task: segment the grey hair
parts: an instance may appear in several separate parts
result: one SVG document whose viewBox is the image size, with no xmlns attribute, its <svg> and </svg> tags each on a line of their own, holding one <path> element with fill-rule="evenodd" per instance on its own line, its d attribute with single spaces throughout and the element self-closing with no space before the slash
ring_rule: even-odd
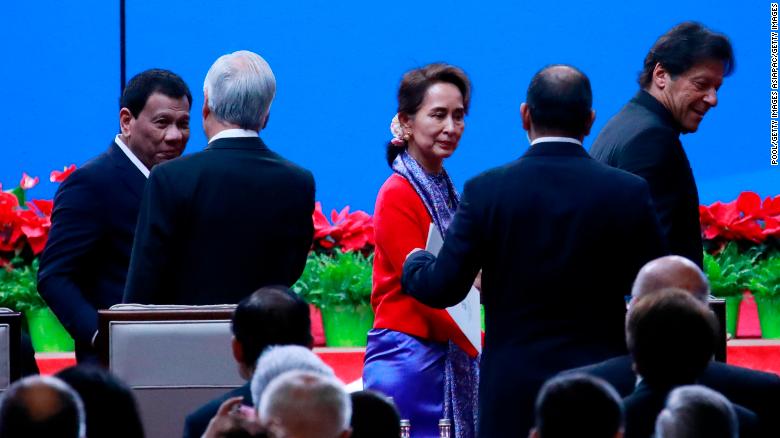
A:
<svg viewBox="0 0 780 438">
<path fill-rule="evenodd" d="M 349 429 L 352 411 L 351 400 L 344 385 L 334 377 L 325 376 L 315 373 L 295 370 L 287 372 L 277 377 L 269 384 L 260 401 L 258 409 L 259 418 L 266 424 L 278 421 L 281 427 L 296 432 L 318 430 L 318 436 L 328 437 L 337 435 Z"/>
<path fill-rule="evenodd" d="M 33 375 L 21 379 L 12 384 L 4 394 L 0 398 L 0 412 L 4 411 L 3 406 L 19 394 L 19 392 L 37 385 L 41 385 L 50 387 L 56 390 L 60 397 L 63 403 L 70 403 L 74 405 L 76 409 L 78 418 L 78 438 L 86 438 L 86 415 L 83 402 L 78 393 L 69 385 L 62 380 L 53 376 Z"/>
<path fill-rule="evenodd" d="M 738 420 L 733 406 L 722 394 L 700 385 L 688 385 L 675 388 L 667 398 L 666 405 L 657 418 L 655 426 L 657 438 L 694 438 L 698 437 L 717 438 L 738 438 Z"/>
<path fill-rule="evenodd" d="M 275 95 L 276 87 L 275 77 L 268 63 L 261 56 L 249 51 L 238 51 L 233 53 L 224 55 L 217 59 L 208 71 L 204 83 L 204 92 L 206 96 L 208 108 L 218 120 L 237 125 L 244 129 L 260 131 L 266 118 Z"/>
<path fill-rule="evenodd" d="M 282 346 L 269 346 L 258 358 L 251 383 L 251 392 L 254 406 L 258 406 L 262 395 L 266 388 L 273 379 L 288 371 L 306 371 L 329 377 L 335 377 L 333 370 L 308 348 L 295 345 L 284 345 Z"/>
</svg>

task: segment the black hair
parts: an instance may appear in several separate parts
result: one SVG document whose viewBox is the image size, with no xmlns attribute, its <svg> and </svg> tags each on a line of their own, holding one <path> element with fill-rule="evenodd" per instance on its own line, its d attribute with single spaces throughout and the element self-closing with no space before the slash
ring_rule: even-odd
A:
<svg viewBox="0 0 780 438">
<path fill-rule="evenodd" d="M 573 66 L 560 64 L 546 66 L 534 75 L 528 88 L 526 100 L 534 127 L 538 129 L 558 131 L 574 137 L 584 136 L 589 127 L 591 117 L 592 95 L 590 81 L 585 74 Z"/>
<path fill-rule="evenodd" d="M 172 98 L 180 98 L 186 96 L 190 107 L 192 106 L 192 96 L 188 87 L 181 77 L 170 71 L 161 69 L 151 69 L 142 72 L 132 77 L 125 87 L 120 100 L 120 108 L 127 108 L 136 119 L 141 112 L 149 98 L 154 93 L 159 93 Z"/>
<path fill-rule="evenodd" d="M 698 63 L 709 60 L 722 61 L 724 68 L 724 77 L 732 74 L 735 68 L 735 61 L 732 46 L 727 36 L 714 32 L 695 22 L 688 21 L 677 25 L 658 38 L 644 59 L 643 69 L 638 78 L 639 86 L 646 89 L 650 86 L 654 69 L 659 63 L 673 78 L 683 73 Z"/>
<path fill-rule="evenodd" d="M 606 382 L 599 378 L 582 374 L 568 374 L 548 380 L 539 391 L 535 406 L 536 428 L 540 438 L 565 438 L 579 436 L 586 436 L 594 438 L 613 438 L 623 425 L 623 410 L 621 401 L 615 390 Z"/>
<path fill-rule="evenodd" d="M 400 433 L 400 416 L 394 404 L 384 396 L 375 392 L 368 390 L 364 390 L 351 393 L 350 396 L 352 403 L 352 415 L 350 425 L 352 428 L 352 438 L 397 438 Z"/>
<path fill-rule="evenodd" d="M 272 345 L 298 345 L 310 348 L 312 341 L 310 316 L 308 304 L 287 287 L 280 285 L 272 285 L 261 288 L 248 297 L 239 302 L 232 318 L 232 332 L 244 351 L 244 364 L 253 368 L 258 358 L 264 349 Z"/>
<path fill-rule="evenodd" d="M 444 63 L 433 63 L 420 68 L 414 69 L 405 73 L 400 84 L 397 96 L 398 104 L 397 113 L 412 116 L 419 110 L 428 89 L 436 83 L 450 83 L 458 88 L 463 98 L 464 112 L 468 114 L 471 94 L 471 85 L 467 75 L 461 68 Z M 386 162 L 391 166 L 396 157 L 406 148 L 406 144 L 397 146 L 389 142 L 386 147 Z"/>
</svg>

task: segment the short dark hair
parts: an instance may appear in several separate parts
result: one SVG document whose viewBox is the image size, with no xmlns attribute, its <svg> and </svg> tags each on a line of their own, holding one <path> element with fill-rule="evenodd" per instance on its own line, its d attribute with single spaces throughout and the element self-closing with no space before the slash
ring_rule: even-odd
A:
<svg viewBox="0 0 780 438">
<path fill-rule="evenodd" d="M 722 61 L 724 68 L 724 76 L 728 76 L 734 72 L 735 62 L 732 46 L 727 36 L 711 31 L 699 23 L 688 21 L 677 25 L 658 38 L 644 59 L 643 69 L 639 76 L 638 80 L 640 87 L 645 88 L 649 87 L 652 81 L 652 75 L 656 65 L 660 63 L 672 77 L 678 76 L 702 61 L 713 60 Z"/>
<path fill-rule="evenodd" d="M 192 96 L 188 87 L 181 77 L 170 71 L 162 69 L 151 69 L 142 72 L 132 77 L 125 87 L 120 100 L 120 108 L 128 108 L 135 119 L 141 113 L 150 96 L 154 93 L 159 93 L 172 98 L 180 98 L 186 96 L 190 107 L 192 106 Z"/>
<path fill-rule="evenodd" d="M 244 357 L 244 364 L 253 368 L 258 358 L 265 348 L 272 345 L 298 345 L 310 348 L 312 341 L 310 316 L 308 304 L 287 287 L 280 285 L 272 285 L 261 288 L 248 297 L 239 302 L 232 318 L 232 330 L 236 339 L 243 349 Z"/>
<path fill-rule="evenodd" d="M 596 438 L 612 438 L 623 426 L 623 410 L 620 398 L 615 390 L 606 382 L 599 378 L 582 374 L 566 374 L 549 380 L 541 388 L 535 403 L 536 430 L 541 438 L 566 438 L 576 436 L 586 436 Z"/>
<path fill-rule="evenodd" d="M 79 395 L 82 399 L 86 415 L 86 430 L 88 438 L 143 438 L 144 433 L 142 424 L 135 399 L 129 387 L 108 371 L 97 366 L 83 365 L 79 365 L 61 370 L 56 376 L 71 386 Z"/>
<path fill-rule="evenodd" d="M 0 400 L 0 434 L 3 438 L 46 437 L 79 438 L 82 431 L 84 413 L 82 403 L 77 393 L 64 382 L 54 377 L 33 375 L 17 381 L 5 392 Z M 31 403 L 31 398 L 47 397 L 51 403 Z"/>
<path fill-rule="evenodd" d="M 414 69 L 405 73 L 399 86 L 397 97 L 398 102 L 397 113 L 412 116 L 419 110 L 425 97 L 427 90 L 432 86 L 438 83 L 448 83 L 457 87 L 461 93 L 463 100 L 464 112 L 468 115 L 471 93 L 471 84 L 465 72 L 458 67 L 444 63 L 432 63 L 420 68 Z M 391 166 L 395 158 L 406 146 L 397 146 L 388 142 L 386 152 L 387 163 Z"/>
<path fill-rule="evenodd" d="M 368 390 L 364 390 L 351 393 L 350 396 L 352 403 L 352 414 L 350 424 L 353 431 L 351 438 L 397 438 L 400 433 L 400 416 L 394 404 L 386 397 L 378 393 Z"/>
<path fill-rule="evenodd" d="M 718 323 L 710 309 L 687 291 L 676 288 L 666 288 L 654 293 L 642 296 L 629 307 L 626 323 L 626 341 L 637 371 L 648 384 L 669 387 L 693 383 L 704 370 L 715 352 Z"/>
<path fill-rule="evenodd" d="M 572 66 L 563 64 L 553 64 L 545 67 L 535 74 L 528 87 L 526 101 L 534 127 L 538 129 L 555 130 L 574 136 L 584 135 L 588 129 L 591 118 L 592 94 L 590 82 L 587 76 L 578 69 Z"/>
</svg>

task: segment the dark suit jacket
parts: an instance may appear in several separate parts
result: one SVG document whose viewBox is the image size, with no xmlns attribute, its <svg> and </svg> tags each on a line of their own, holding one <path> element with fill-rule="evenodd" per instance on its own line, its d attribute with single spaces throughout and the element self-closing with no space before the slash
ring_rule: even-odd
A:
<svg viewBox="0 0 780 438">
<path fill-rule="evenodd" d="M 608 358 L 613 352 L 625 352 L 624 334 L 625 296 L 630 293 L 633 278 L 644 263 L 666 253 L 646 184 L 641 178 L 602 164 L 590 158 L 582 147 L 573 143 L 555 142 L 535 144 L 518 160 L 480 175 L 466 183 L 460 206 L 446 234 L 444 245 L 437 258 L 426 252 L 416 252 L 405 261 L 402 281 L 405 291 L 426 304 L 440 308 L 455 304 L 464 298 L 478 271 L 482 267 L 482 299 L 485 309 L 485 344 L 481 363 L 479 437 L 526 435 L 533 422 L 533 402 L 538 389 L 546 378 L 575 364 L 585 364 L 594 357 Z"/>
<path fill-rule="evenodd" d="M 58 318 L 76 341 L 76 353 L 80 360 L 91 354 L 91 340 L 98 327 L 97 309 L 104 309 L 121 302 L 129 263 L 139 206 L 146 179 L 116 144 L 112 143 L 108 150 L 72 173 L 61 185 L 55 195 L 51 229 L 46 246 L 41 256 L 38 280 L 39 291 Z"/>
<path fill-rule="evenodd" d="M 765 436 L 780 436 L 780 420 L 776 412 L 777 400 L 780 400 L 780 379 L 777 375 L 725 364 L 720 362 L 712 362 L 707 367 L 697 383 L 701 384 L 721 393 L 733 403 L 739 404 L 756 413 Z M 632 393 L 636 385 L 636 376 L 632 369 L 632 360 L 627 354 L 598 363 L 567 371 L 567 373 L 583 373 L 599 377 L 607 381 L 624 397 Z"/>
<path fill-rule="evenodd" d="M 221 404 L 230 398 L 240 396 L 244 398 L 242 404 L 248 406 L 252 406 L 252 399 L 250 385 L 248 381 L 246 384 L 210 401 L 188 415 L 185 420 L 183 438 L 200 438 L 207 428 L 210 421 L 216 414 Z"/>
<path fill-rule="evenodd" d="M 644 383 L 640 383 L 630 395 L 623 400 L 625 411 L 625 438 L 650 438 L 654 437 L 655 423 L 659 413 L 663 410 L 667 397 L 671 390 L 659 390 Z M 758 419 L 755 413 L 731 402 L 736 412 L 739 425 L 739 437 L 744 438 L 753 438 L 761 436 L 758 431 Z"/>
<path fill-rule="evenodd" d="M 213 142 L 203 151 L 155 166 L 150 176 L 142 202 L 124 298 L 124 302 L 154 304 L 234 304 L 261 287 L 272 284 L 292 285 L 302 273 L 313 236 L 314 181 L 310 172 L 284 159 L 267 148 L 259 138 L 222 138 Z"/>
<path fill-rule="evenodd" d="M 671 114 L 660 102 L 644 91 L 640 91 L 626 106 L 605 125 L 590 149 L 590 154 L 599 161 L 641 176 L 648 182 L 661 227 L 669 245 L 670 253 L 681 255 L 702 266 L 702 243 L 698 209 L 699 203 L 697 188 L 687 156 L 679 139 L 681 131 Z"/>
</svg>

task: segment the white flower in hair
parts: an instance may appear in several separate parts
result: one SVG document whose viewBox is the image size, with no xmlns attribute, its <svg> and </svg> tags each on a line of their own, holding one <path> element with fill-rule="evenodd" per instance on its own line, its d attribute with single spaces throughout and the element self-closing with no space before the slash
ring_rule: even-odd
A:
<svg viewBox="0 0 780 438">
<path fill-rule="evenodd" d="M 394 145 L 399 146 L 404 144 L 404 138 L 403 140 L 404 133 L 397 114 L 393 118 L 390 125 L 390 130 L 393 136 L 391 143 Z"/>
</svg>

